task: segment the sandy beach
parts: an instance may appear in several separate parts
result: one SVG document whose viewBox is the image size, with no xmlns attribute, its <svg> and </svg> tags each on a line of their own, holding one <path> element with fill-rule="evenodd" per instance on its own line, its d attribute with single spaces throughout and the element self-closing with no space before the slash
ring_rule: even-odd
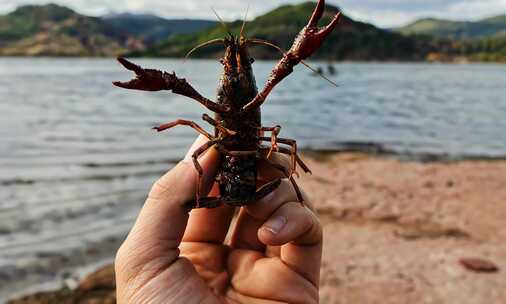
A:
<svg viewBox="0 0 506 304">
<path fill-rule="evenodd" d="M 506 277 L 504 273 L 506 266 L 506 230 L 504 226 L 506 215 L 506 161 L 486 161 L 430 162 L 402 161 L 394 158 L 373 156 L 357 153 L 306 153 L 305 158 L 315 174 L 301 177 L 301 185 L 314 201 L 324 227 L 324 254 L 321 278 L 321 303 L 456 303 L 506 303 Z M 34 295 L 11 303 L 114 303 L 114 275 L 111 267 L 107 267 L 82 281 L 75 290 L 65 289 L 57 292 Z"/>
</svg>

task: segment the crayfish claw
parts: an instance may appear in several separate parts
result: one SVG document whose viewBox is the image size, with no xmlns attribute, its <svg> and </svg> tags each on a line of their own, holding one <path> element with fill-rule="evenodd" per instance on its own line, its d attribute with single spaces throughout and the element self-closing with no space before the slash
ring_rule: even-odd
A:
<svg viewBox="0 0 506 304">
<path fill-rule="evenodd" d="M 117 81 L 113 82 L 113 86 L 114 85 L 118 87 L 126 89 L 130 89 L 132 87 L 131 82 L 132 81 L 128 82 L 124 82 Z"/>
<path fill-rule="evenodd" d="M 136 78 L 128 82 L 122 82 L 116 81 L 118 82 L 113 82 L 113 86 L 114 85 L 121 88 L 133 90 L 139 90 L 154 91 L 149 89 L 148 89 L 144 83 L 142 83 L 142 81 Z"/>
<path fill-rule="evenodd" d="M 113 82 L 114 85 L 122 88 L 134 90 L 151 91 L 158 91 L 166 89 L 166 83 L 164 78 L 164 74 L 160 71 L 151 69 L 144 69 L 140 66 L 133 63 L 124 58 L 120 57 L 116 60 L 127 69 L 132 71 L 136 74 L 134 78 L 128 82 Z"/>
<path fill-rule="evenodd" d="M 138 75 L 140 75 L 144 73 L 144 69 L 138 65 L 135 64 L 122 57 L 118 57 L 117 60 L 117 61 L 127 69 L 134 72 Z"/>
<path fill-rule="evenodd" d="M 338 12 L 334 17 L 330 23 L 325 27 L 320 30 L 317 35 L 323 40 L 324 39 L 332 32 L 339 22 L 342 15 L 341 12 Z"/>
<path fill-rule="evenodd" d="M 307 26 L 303 28 L 297 37 L 292 47 L 289 51 L 288 54 L 294 58 L 297 58 L 296 62 L 298 63 L 306 59 L 312 55 L 321 45 L 327 36 L 331 34 L 331 33 L 337 25 L 340 18 L 341 14 L 340 12 L 336 14 L 330 24 L 325 27 L 321 28 L 317 27 L 317 19 L 321 17 L 319 12 L 321 3 L 324 3 L 324 1 L 320 1 L 316 10 Z"/>
<path fill-rule="evenodd" d="M 318 23 L 318 22 L 322 17 L 324 12 L 325 6 L 325 0 L 319 0 L 319 1 L 315 9 L 307 26 L 310 27 L 316 27 Z"/>
</svg>

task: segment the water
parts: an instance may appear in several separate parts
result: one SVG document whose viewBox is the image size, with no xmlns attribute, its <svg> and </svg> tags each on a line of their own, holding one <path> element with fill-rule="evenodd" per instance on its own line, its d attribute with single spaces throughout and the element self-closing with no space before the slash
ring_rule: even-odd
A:
<svg viewBox="0 0 506 304">
<path fill-rule="evenodd" d="M 196 102 L 167 92 L 151 93 L 128 91 L 115 88 L 109 83 L 114 80 L 128 80 L 132 75 L 110 59 L 10 59 L 0 59 L 0 185 L 0 300 L 9 294 L 40 283 L 62 284 L 61 277 L 70 282 L 76 268 L 109 261 L 130 227 L 150 186 L 158 176 L 180 159 L 196 135 L 192 129 L 181 127 L 164 134 L 154 134 L 150 127 L 179 118 L 199 121 L 204 109 Z M 298 139 L 301 147 L 308 149 L 332 149 L 373 146 L 399 153 L 479 157 L 501 157 L 506 155 L 506 66 L 499 65 L 357 64 L 337 64 L 339 74 L 332 77 L 341 87 L 335 88 L 303 68 L 297 68 L 296 73 L 276 89 L 263 109 L 264 125 L 283 125 L 282 136 Z M 185 77 L 205 96 L 214 97 L 221 66 L 216 61 L 190 61 L 184 64 L 179 60 L 136 60 L 146 66 L 178 71 L 178 75 Z M 256 62 L 255 71 L 259 84 L 263 84 L 274 62 Z"/>
</svg>

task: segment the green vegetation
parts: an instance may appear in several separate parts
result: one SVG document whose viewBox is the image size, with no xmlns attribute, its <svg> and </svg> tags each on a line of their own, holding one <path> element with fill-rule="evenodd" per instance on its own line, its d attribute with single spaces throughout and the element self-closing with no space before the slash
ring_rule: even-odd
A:
<svg viewBox="0 0 506 304">
<path fill-rule="evenodd" d="M 506 62 L 506 14 L 494 17 L 485 19 L 475 22 L 461 22 L 433 19 L 425 19 L 421 20 L 402 28 L 396 30 L 415 39 L 424 39 L 432 45 L 432 51 L 428 56 L 429 60 L 437 60 L 448 61 L 459 60 L 489 62 Z"/>
<path fill-rule="evenodd" d="M 54 4 L 40 6 L 34 5 L 21 6 L 13 12 L 4 16 L 0 16 L 0 55 L 9 56 L 117 56 L 129 52 L 143 50 L 146 46 L 167 38 L 174 33 L 187 33 L 200 30 L 214 24 L 214 21 L 192 20 L 168 20 L 154 16 L 125 14 L 100 18 L 86 16 L 79 14 L 68 8 Z"/>
<path fill-rule="evenodd" d="M 369 24 L 354 21 L 347 17 L 343 17 L 340 24 L 314 57 L 336 60 L 422 60 L 426 57 L 423 50 L 428 48 L 422 46 L 414 39 L 379 29 Z M 298 32 L 306 25 L 310 15 L 314 8 L 314 3 L 309 2 L 298 5 L 286 5 L 274 10 L 247 23 L 246 28 L 246 36 L 268 40 L 284 48 L 289 48 Z M 132 55 L 162 57 L 178 57 L 183 56 L 193 47 L 208 40 L 225 36 L 225 31 L 221 25 L 217 25 L 204 31 L 187 35 L 178 35 L 170 38 L 166 41 L 140 53 L 134 53 Z M 264 47 L 253 49 L 253 55 L 258 58 L 278 58 L 279 54 L 275 49 Z M 218 45 L 198 51 L 194 56 L 201 57 L 209 57 L 216 56 L 223 51 Z M 338 7 L 327 6 L 326 13 L 320 24 L 327 24 L 335 13 L 339 11 Z M 238 33 L 242 24 L 241 20 L 227 24 L 232 33 Z"/>
<path fill-rule="evenodd" d="M 34 34 L 41 30 L 43 30 L 45 22 L 60 22 L 70 17 L 75 14 L 72 10 L 52 4 L 40 7 L 36 6 L 24 6 L 19 8 L 7 16 L 0 16 L 0 41 L 9 41 L 21 39 Z"/>
<path fill-rule="evenodd" d="M 116 56 L 120 55 L 162 57 L 182 57 L 195 46 L 212 39 L 225 37 L 226 33 L 222 26 L 214 21 L 196 20 L 168 20 L 152 15 L 121 14 L 98 18 L 81 15 L 65 7 L 50 4 L 42 6 L 29 5 L 20 7 L 12 13 L 0 17 L 0 56 Z M 336 29 L 313 58 L 334 60 L 417 61 L 485 61 L 506 62 L 506 14 L 474 22 L 461 22 L 433 19 L 424 19 L 402 28 L 391 31 L 380 29 L 366 23 L 358 22 L 344 16 Z M 246 36 L 270 41 L 285 49 L 289 48 L 293 40 L 300 30 L 307 22 L 315 4 L 311 1 L 297 5 L 285 5 L 254 19 L 246 24 Z M 252 49 L 252 56 L 262 59 L 274 59 L 280 56 L 277 50 L 264 46 L 259 46 Z M 214 45 L 197 51 L 193 56 L 215 58 L 222 55 L 223 47 Z M 339 8 L 328 5 L 321 25 L 327 24 Z M 228 23 L 231 32 L 235 34 L 239 33 L 242 21 Z"/>
<path fill-rule="evenodd" d="M 485 38 L 473 40 L 465 41 L 457 43 L 456 47 L 458 55 L 467 57 L 472 61 L 495 62 L 506 62 L 506 36 L 502 37 L 492 38 Z"/>
<path fill-rule="evenodd" d="M 125 13 L 103 17 L 103 20 L 109 25 L 118 29 L 120 29 L 134 36 L 141 38 L 148 43 L 156 43 L 166 39 L 171 36 L 177 34 L 183 34 L 197 32 L 216 24 L 215 21 L 202 20 L 182 19 L 169 20 L 157 16 L 142 14 L 141 15 Z"/>
<path fill-rule="evenodd" d="M 5 16 L 0 16 L 0 55 L 20 55 L 41 56 L 45 55 L 58 56 L 110 56 L 126 52 L 130 49 L 128 45 L 129 37 L 114 28 L 107 25 L 100 19 L 81 15 L 67 8 L 53 4 L 41 6 L 23 6 Z"/>
<path fill-rule="evenodd" d="M 475 22 L 465 22 L 434 19 L 431 18 L 419 20 L 407 26 L 395 30 L 405 35 L 428 35 L 439 38 L 458 39 L 466 39 L 492 37 L 506 36 L 506 15 L 502 15 L 496 17 L 485 19 Z"/>
</svg>

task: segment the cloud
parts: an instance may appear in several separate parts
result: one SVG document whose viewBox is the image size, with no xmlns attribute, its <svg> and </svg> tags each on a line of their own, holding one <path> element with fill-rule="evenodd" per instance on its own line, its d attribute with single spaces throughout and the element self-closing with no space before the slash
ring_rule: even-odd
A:
<svg viewBox="0 0 506 304">
<path fill-rule="evenodd" d="M 506 13 L 506 0 L 482 0 L 480 1 L 462 1 L 453 5 L 449 9 L 449 14 L 457 16 L 461 16 L 468 19 L 478 19 L 482 17 L 498 15 Z"/>
<path fill-rule="evenodd" d="M 478 20 L 483 18 L 506 13 L 506 0 L 447 0 L 443 1 L 439 0 L 385 0 L 381 1 L 369 0 L 342 0 L 342 5 L 349 15 L 358 19 L 366 21 L 372 21 L 379 26 L 388 27 L 399 26 L 420 18 L 431 17 L 454 20 Z"/>
<path fill-rule="evenodd" d="M 113 12 L 128 12 L 151 13 L 171 18 L 215 18 L 210 8 L 214 7 L 225 19 L 230 20 L 242 18 L 247 7 L 250 3 L 250 16 L 256 16 L 266 12 L 282 4 L 303 2 L 305 0 L 266 0 L 262 1 L 242 0 L 189 0 L 181 1 L 159 0 L 52 0 L 0 0 L 0 12 L 12 11 L 17 6 L 25 4 L 41 4 L 49 2 L 53 2 L 70 7 L 82 13 L 93 15 L 101 15 Z M 347 14 L 355 18 L 384 27 L 390 27 L 402 25 L 421 17 L 433 17 L 453 19 L 476 19 L 506 13 L 506 0 L 339 0 L 329 0 L 328 3 L 341 6 Z"/>
</svg>

